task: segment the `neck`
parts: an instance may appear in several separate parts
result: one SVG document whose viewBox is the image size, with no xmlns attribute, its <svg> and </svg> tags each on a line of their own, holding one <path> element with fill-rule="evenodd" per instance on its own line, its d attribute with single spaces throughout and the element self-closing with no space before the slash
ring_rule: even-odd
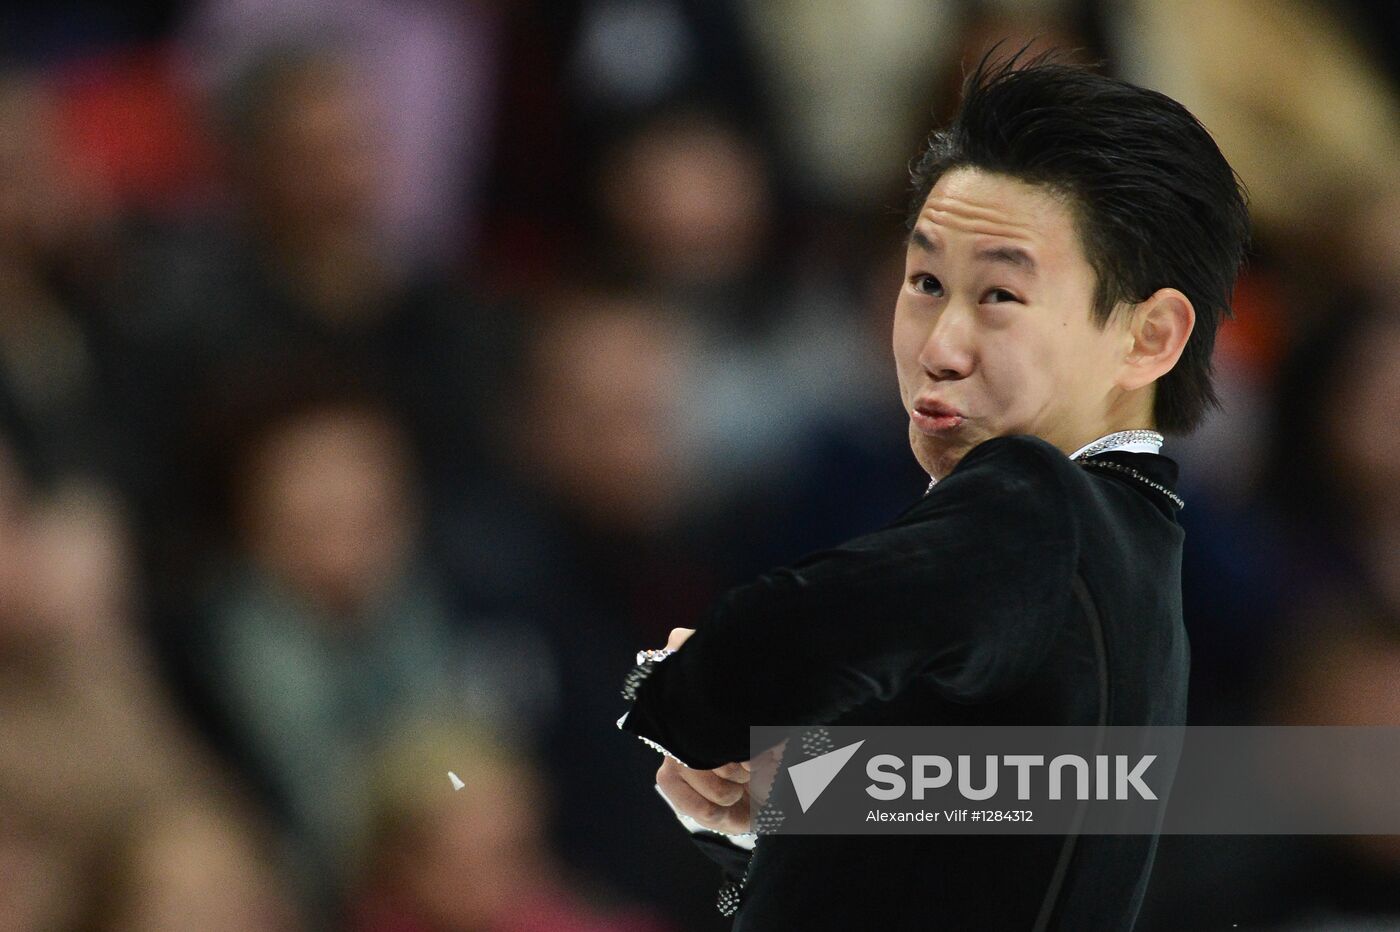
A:
<svg viewBox="0 0 1400 932">
<path fill-rule="evenodd" d="M 1051 441 L 1068 455 L 1105 436 L 1127 430 L 1157 430 L 1152 408 L 1153 396 L 1132 393 L 1120 397 L 1110 405 L 1097 422 L 1066 431 L 1060 439 Z"/>
</svg>

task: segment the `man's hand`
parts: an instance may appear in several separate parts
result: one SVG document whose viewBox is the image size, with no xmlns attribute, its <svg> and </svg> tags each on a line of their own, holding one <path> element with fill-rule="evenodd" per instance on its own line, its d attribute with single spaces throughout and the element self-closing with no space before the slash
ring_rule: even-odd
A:
<svg viewBox="0 0 1400 932">
<path fill-rule="evenodd" d="M 667 757 L 657 772 L 656 782 L 668 799 L 682 812 L 692 817 L 704 827 L 729 834 L 749 832 L 750 812 L 748 788 L 750 768 L 748 762 L 727 764 L 713 770 L 697 770 L 685 766 L 673 758 Z M 672 628 L 665 647 L 669 649 L 679 649 L 696 629 Z"/>
<path fill-rule="evenodd" d="M 786 744 L 785 740 L 751 760 L 726 764 L 713 770 L 700 770 L 687 767 L 673 758 L 667 757 L 657 772 L 656 781 L 661 790 L 678 810 L 694 819 L 705 828 L 728 834 L 744 834 L 752 831 L 752 800 L 757 799 L 760 805 L 766 802 L 771 785 L 760 786 L 751 780 L 753 765 L 760 761 L 768 761 L 772 765 L 760 772 L 766 775 L 766 783 L 770 785 Z"/>
<path fill-rule="evenodd" d="M 656 773 L 656 782 L 664 794 L 678 810 L 694 819 L 705 828 L 728 834 L 743 834 L 751 831 L 751 807 L 750 780 L 753 761 L 733 762 L 711 770 L 690 769 L 673 758 L 667 756 Z M 673 628 L 669 635 L 666 648 L 679 649 L 696 629 Z M 760 757 L 780 756 L 786 741 L 764 752 Z M 759 788 L 758 797 L 761 804 L 766 798 L 766 788 Z"/>
<path fill-rule="evenodd" d="M 727 764 L 712 770 L 697 770 L 685 766 L 673 758 L 667 757 L 656 774 L 656 782 L 666 796 L 679 811 L 693 818 L 704 828 L 728 834 L 749 833 L 751 820 L 749 787 L 750 767 L 748 762 Z"/>
</svg>

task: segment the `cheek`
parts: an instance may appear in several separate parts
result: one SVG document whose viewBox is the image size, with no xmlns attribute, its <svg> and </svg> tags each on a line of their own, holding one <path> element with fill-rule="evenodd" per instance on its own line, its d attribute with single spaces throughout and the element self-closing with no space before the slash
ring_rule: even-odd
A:
<svg viewBox="0 0 1400 932">
<path fill-rule="evenodd" d="M 891 344 L 897 371 L 902 384 L 916 372 L 919 365 L 918 356 L 922 348 L 923 338 L 918 327 L 914 325 L 909 314 L 902 309 L 901 305 L 897 303 L 893 319 Z"/>
<path fill-rule="evenodd" d="M 1044 435 L 1061 417 L 1064 409 L 1079 406 L 1080 361 L 1068 352 L 1071 334 L 1057 322 L 1024 319 L 999 331 L 982 356 L 981 367 L 983 386 L 990 408 L 998 413 L 995 431 Z"/>
<path fill-rule="evenodd" d="M 1065 382 L 1084 393 L 1097 397 L 1108 391 L 1111 379 L 1123 349 L 1113 325 L 1100 330 L 1092 324 L 1086 324 L 1064 349 L 1063 357 L 1069 362 L 1069 370 L 1065 375 Z"/>
<path fill-rule="evenodd" d="M 980 363 L 983 383 L 999 409 L 1005 411 L 1009 417 L 1038 410 L 1051 382 L 1051 367 L 1056 361 L 1054 352 L 1045 342 L 1044 337 L 1033 328 L 1010 327 L 999 332 L 985 344 Z"/>
</svg>

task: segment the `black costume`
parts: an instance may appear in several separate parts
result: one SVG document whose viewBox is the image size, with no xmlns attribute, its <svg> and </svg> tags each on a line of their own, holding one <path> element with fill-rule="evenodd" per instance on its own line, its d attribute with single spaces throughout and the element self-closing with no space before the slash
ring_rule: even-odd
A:
<svg viewBox="0 0 1400 932">
<path fill-rule="evenodd" d="M 953 471 L 884 528 L 831 549 L 816 552 L 724 594 L 682 649 L 651 667 L 620 727 L 661 746 L 689 766 L 706 769 L 749 757 L 749 725 L 869 724 L 1184 725 L 1190 655 L 1181 615 L 1180 570 L 1183 534 L 1175 515 L 1176 464 L 1160 454 L 1113 451 L 1075 461 L 1041 439 L 1018 436 L 993 438 L 970 450 Z M 807 930 L 1122 930 L 1131 928 L 1143 897 L 1156 845 L 1155 836 L 764 835 L 751 855 L 714 833 L 696 833 L 695 838 L 735 882 L 746 873 L 734 926 L 736 932 Z"/>
</svg>

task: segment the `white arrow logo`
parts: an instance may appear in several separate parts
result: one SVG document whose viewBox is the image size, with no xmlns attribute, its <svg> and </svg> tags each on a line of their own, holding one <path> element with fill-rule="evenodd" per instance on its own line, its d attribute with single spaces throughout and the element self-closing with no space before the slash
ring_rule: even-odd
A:
<svg viewBox="0 0 1400 932">
<path fill-rule="evenodd" d="M 864 742 L 863 738 L 862 740 L 826 753 L 790 767 L 789 774 L 803 812 L 805 813 L 813 802 L 819 797 Z"/>
</svg>

